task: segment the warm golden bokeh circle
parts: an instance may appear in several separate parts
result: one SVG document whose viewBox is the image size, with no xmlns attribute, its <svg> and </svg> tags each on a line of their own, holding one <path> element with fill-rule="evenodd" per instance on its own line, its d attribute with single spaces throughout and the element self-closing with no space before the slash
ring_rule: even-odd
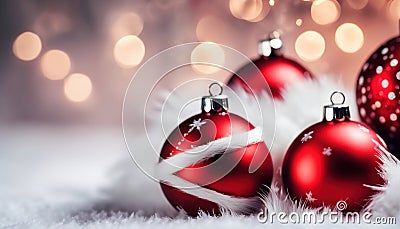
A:
<svg viewBox="0 0 400 229">
<path fill-rule="evenodd" d="M 143 60 L 145 53 L 145 47 L 143 41 L 138 37 L 134 35 L 128 35 L 123 37 L 117 41 L 114 47 L 113 54 L 114 52 L 114 58 L 118 65 L 123 68 L 130 68 L 138 65 Z"/>
<path fill-rule="evenodd" d="M 48 51 L 42 56 L 41 61 L 41 69 L 44 76 L 49 79 L 54 80 L 60 80 L 64 78 L 69 72 L 71 67 L 71 62 L 69 56 L 65 52 L 60 50 L 54 49 L 55 50 L 50 50 Z"/>
<path fill-rule="evenodd" d="M 92 91 L 92 85 L 91 81 L 89 77 L 83 74 L 79 73 L 74 73 L 67 77 L 64 82 L 64 93 L 67 98 L 71 101 L 76 102 L 82 102 L 88 99 Z"/>
<path fill-rule="evenodd" d="M 30 61 L 35 59 L 40 53 L 42 49 L 42 43 L 40 37 L 36 34 L 32 32 L 25 32 L 21 34 L 20 34 L 15 40 L 13 44 L 13 52 L 16 57 L 24 61 Z"/>
</svg>

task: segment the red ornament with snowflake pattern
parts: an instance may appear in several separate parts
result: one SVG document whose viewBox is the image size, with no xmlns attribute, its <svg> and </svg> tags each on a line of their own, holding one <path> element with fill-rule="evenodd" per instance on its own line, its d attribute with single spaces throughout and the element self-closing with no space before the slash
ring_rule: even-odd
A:
<svg viewBox="0 0 400 229">
<path fill-rule="evenodd" d="M 357 103 L 360 116 L 362 121 L 369 125 L 373 129 L 386 141 L 388 147 L 395 156 L 400 158 L 400 62 L 400 35 L 388 41 L 375 51 L 363 66 L 358 78 L 356 90 Z"/>
<path fill-rule="evenodd" d="M 191 216 L 197 216 L 200 210 L 212 214 L 220 215 L 220 207 L 226 207 L 218 204 L 219 195 L 223 195 L 222 198 L 232 198 L 232 204 L 236 206 L 241 203 L 249 206 L 237 206 L 241 210 L 229 209 L 237 213 L 252 213 L 258 211 L 261 205 L 258 198 L 259 193 L 269 191 L 265 188 L 271 185 L 273 170 L 272 160 L 268 148 L 262 140 L 255 143 L 226 151 L 222 149 L 215 155 L 195 163 L 180 170 L 173 175 L 194 185 L 199 189 L 211 190 L 215 197 L 207 198 L 193 194 L 196 187 L 181 187 L 168 181 L 160 182 L 162 190 L 170 203 L 177 209 L 183 209 Z M 254 126 L 243 118 L 227 111 L 227 98 L 223 95 L 203 97 L 202 108 L 202 113 L 189 118 L 180 124 L 168 137 L 162 148 L 160 163 L 164 160 L 180 154 L 190 154 L 189 150 L 214 144 L 218 141 L 254 130 Z M 252 162 L 259 165 L 257 170 L 248 172 Z M 234 197 L 245 202 L 235 203 Z M 201 154 L 206 153 L 200 150 L 195 152 Z M 252 199 L 247 204 L 246 199 Z"/>
<path fill-rule="evenodd" d="M 308 206 L 315 207 L 329 206 L 334 208 L 341 201 L 345 201 L 347 207 L 339 209 L 346 211 L 360 211 L 370 198 L 375 192 L 367 186 L 378 186 L 383 184 L 383 179 L 378 172 L 378 162 L 377 152 L 375 151 L 376 143 L 384 144 L 376 133 L 367 126 L 359 122 L 351 121 L 348 106 L 340 104 L 335 104 L 324 107 L 325 115 L 323 121 L 315 124 L 304 130 L 293 142 L 287 152 L 284 159 L 282 169 L 282 177 L 284 185 L 289 194 L 293 199 L 304 201 Z"/>
<path fill-rule="evenodd" d="M 308 78 L 313 78 L 312 74 L 305 68 L 295 61 L 285 57 L 280 51 L 282 47 L 283 43 L 279 36 L 278 32 L 272 32 L 269 39 L 260 41 L 259 46 L 259 52 L 260 56 L 251 63 L 247 64 L 238 70 L 228 81 L 227 85 L 235 90 L 237 88 L 243 89 L 248 93 L 254 93 L 260 96 L 264 92 L 269 93 L 268 86 L 272 94 L 273 98 L 277 98 L 282 99 L 282 92 L 285 87 L 291 85 Z"/>
</svg>

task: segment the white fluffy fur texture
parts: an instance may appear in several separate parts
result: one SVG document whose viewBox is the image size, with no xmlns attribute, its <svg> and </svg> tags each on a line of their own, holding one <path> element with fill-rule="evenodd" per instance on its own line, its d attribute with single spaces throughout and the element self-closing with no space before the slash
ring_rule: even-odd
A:
<svg viewBox="0 0 400 229">
<path fill-rule="evenodd" d="M 273 100 L 267 96 L 262 96 L 258 102 L 252 97 L 247 95 L 244 91 L 236 90 L 236 95 L 231 91 L 225 90 L 229 97 L 239 96 L 240 100 L 230 100 L 230 112 L 246 117 L 247 116 L 249 121 L 256 126 L 262 125 L 264 128 L 265 141 L 270 148 L 276 173 L 279 173 L 280 167 L 284 154 L 292 141 L 302 130 L 313 124 L 322 120 L 322 109 L 324 105 L 330 104 L 330 95 L 335 91 L 342 91 L 346 96 L 346 103 L 350 106 L 353 120 L 358 120 L 354 94 L 352 91 L 347 90 L 338 82 L 329 77 L 321 77 L 320 79 L 314 80 L 307 80 L 289 87 L 284 90 L 283 94 L 284 100 Z M 112 196 L 114 190 L 125 190 L 127 198 L 120 196 L 116 199 L 112 198 L 110 204 L 118 206 L 118 202 L 125 209 L 129 209 L 135 211 L 139 210 L 148 214 L 152 214 L 152 209 L 158 209 L 154 213 L 172 216 L 176 214 L 166 201 L 156 182 L 146 182 L 142 181 L 145 177 L 139 179 L 140 173 L 133 174 L 133 170 L 138 170 L 132 167 L 130 161 L 118 166 L 117 173 L 124 177 L 116 180 L 116 182 L 109 187 L 107 192 Z M 191 98 L 190 95 L 169 95 L 168 101 L 163 101 L 168 93 L 166 92 L 159 97 L 161 97 L 159 103 L 155 106 L 152 114 L 163 111 L 163 121 L 168 120 L 173 120 L 170 122 L 163 122 L 158 118 L 149 120 L 152 124 L 149 128 L 149 132 L 153 139 L 158 139 L 159 145 L 155 146 L 156 149 L 161 149 L 163 143 L 169 132 L 180 122 L 200 112 L 199 101 L 197 103 L 189 104 L 183 112 L 180 108 Z M 130 202 L 128 197 L 135 193 L 139 192 L 135 184 L 130 185 L 129 176 L 134 177 L 141 183 L 139 190 L 149 190 L 154 196 L 148 195 L 148 198 L 144 198 Z M 139 150 L 145 152 L 151 148 L 143 146 L 144 138 L 143 136 L 136 139 Z M 153 208 L 147 200 L 155 198 L 159 200 Z M 264 118 L 260 120 L 259 111 L 261 103 L 261 109 Z M 279 179 L 274 181 L 275 186 L 279 186 Z M 164 133 L 158 129 L 164 124 Z M 178 119 L 176 113 L 182 113 Z M 243 105 L 245 109 L 237 109 Z M 273 134 L 275 139 L 271 140 Z M 124 200 L 122 204 L 119 199 Z M 156 114 L 151 117 L 158 117 Z"/>
<path fill-rule="evenodd" d="M 330 104 L 330 97 L 333 91 L 342 91 L 346 97 L 346 102 L 350 107 L 353 120 L 358 120 L 358 114 L 356 107 L 354 93 L 346 89 L 338 82 L 329 77 L 322 77 L 316 80 L 307 80 L 286 88 L 283 93 L 284 100 L 277 100 L 273 101 L 269 96 L 263 96 L 257 101 L 252 97 L 247 95 L 244 91 L 236 90 L 236 95 L 231 91 L 225 90 L 229 98 L 238 96 L 241 100 L 230 100 L 230 112 L 246 117 L 252 123 L 256 126 L 263 126 L 264 130 L 265 140 L 270 149 L 273 159 L 274 167 L 279 174 L 280 167 L 284 154 L 292 141 L 299 133 L 310 125 L 322 120 L 322 109 L 324 105 Z M 115 190 L 124 190 L 122 194 L 127 195 L 126 198 L 119 197 L 110 199 L 110 204 L 134 211 L 139 210 L 148 214 L 152 214 L 152 210 L 158 209 L 154 213 L 172 216 L 176 214 L 166 201 L 156 181 L 145 181 L 147 178 L 138 171 L 134 172 L 137 168 L 133 166 L 131 161 L 125 161 L 120 165 L 116 166 L 117 170 L 113 173 L 119 174 L 120 178 L 110 185 L 106 191 L 112 197 Z M 168 134 L 182 121 L 200 112 L 200 101 L 190 104 L 182 112 L 181 108 L 192 98 L 188 93 L 187 95 L 181 94 L 169 95 L 165 91 L 160 97 L 160 101 L 153 108 L 152 114 L 163 111 L 163 120 L 160 120 L 158 115 L 151 115 L 156 118 L 147 117 L 152 125 L 149 126 L 149 135 L 159 143 L 154 149 L 160 150 Z M 146 136 L 139 136 L 133 141 L 137 141 L 138 151 L 143 152 L 153 149 L 149 146 L 145 146 Z M 148 198 L 142 198 L 131 202 L 128 197 L 140 191 L 138 190 L 147 190 L 149 193 Z M 159 200 L 153 207 L 149 204 L 149 200 L 155 198 Z M 264 119 L 260 119 L 259 110 L 260 103 Z M 136 177 L 132 185 L 129 177 Z M 140 189 L 135 185 L 138 181 L 140 184 Z M 279 179 L 273 182 L 279 185 Z M 160 126 L 163 126 L 164 132 L 160 130 Z M 153 161 L 155 166 L 158 161 Z M 168 101 L 164 100 L 168 95 Z M 177 118 L 178 113 L 182 114 Z M 164 120 L 172 120 L 167 122 Z M 119 202 L 120 198 L 123 202 Z"/>
<path fill-rule="evenodd" d="M 79 192 L 66 190 L 68 198 L 58 192 L 46 192 L 45 198 L 35 192 L 28 195 L 11 198 L 4 194 L 4 188 L 0 187 L 0 227 L 22 228 L 156 228 L 265 228 L 270 225 L 260 224 L 257 220 L 257 216 L 244 216 L 225 213 L 220 217 L 213 217 L 202 214 L 197 218 L 188 218 L 181 212 L 175 211 L 167 201 L 161 191 L 159 183 L 149 178 L 136 166 L 123 149 L 119 149 L 126 156 L 111 169 L 105 173 L 110 175 L 100 191 L 95 193 L 80 190 Z M 266 141 L 270 148 L 277 172 L 283 156 L 291 141 L 306 127 L 322 119 L 322 106 L 330 103 L 329 98 L 332 92 L 338 90 L 343 91 L 346 96 L 346 103 L 351 106 L 353 119 L 358 120 L 355 103 L 354 92 L 345 90 L 341 85 L 330 78 L 321 78 L 320 80 L 308 81 L 294 85 L 286 89 L 283 95 L 285 99 L 281 101 L 275 101 L 275 110 L 271 108 L 272 100 L 267 97 L 261 98 L 262 109 L 265 115 L 274 116 L 271 112 L 275 112 L 276 129 L 274 143 L 269 142 L 271 138 L 271 119 L 263 123 Z M 398 224 L 400 219 L 400 163 L 382 148 L 376 148 L 382 159 L 382 173 L 388 183 L 383 187 L 375 187 L 382 191 L 374 197 L 367 208 L 375 216 L 396 216 Z M 279 181 L 274 181 L 270 192 L 263 198 L 267 211 L 297 212 L 312 211 L 316 210 L 306 208 L 299 203 L 294 203 L 281 192 Z M 166 104 L 167 110 L 166 114 L 173 120 L 165 130 L 167 134 L 180 122 L 193 115 L 199 113 L 199 103 L 185 110 L 178 121 L 176 115 L 180 110 L 177 105 L 182 100 L 191 95 L 183 95 L 172 98 Z M 134 140 L 138 151 L 145 157 L 153 148 L 147 144 L 147 137 L 142 133 L 138 133 Z M 149 130 L 160 144 L 154 147 L 159 151 L 165 139 L 165 134 L 159 131 L 160 120 L 153 120 Z M 250 121 L 257 125 L 260 121 L 253 109 L 260 109 L 249 97 L 244 103 L 248 112 Z M 322 227 L 366 228 L 375 225 L 335 225 L 327 224 Z M 232 100 L 230 106 L 230 112 L 238 114 L 242 112 Z M 321 225 L 293 225 L 289 227 L 308 228 Z M 380 225 L 380 228 L 398 228 L 398 225 Z M 284 225 L 277 223 L 274 228 L 288 228 Z M 114 145 L 105 150 L 112 152 Z M 246 99 L 246 95 L 239 93 L 241 98 Z M 90 149 L 88 144 L 80 148 Z M 154 108 L 160 108 L 162 101 Z M 156 165 L 158 161 L 148 162 Z"/>
<path fill-rule="evenodd" d="M 391 154 L 382 146 L 379 143 L 375 142 L 376 146 L 377 146 L 376 150 L 378 151 L 380 160 L 382 161 L 380 167 L 382 174 L 386 181 L 386 185 L 382 187 L 371 187 L 379 191 L 372 199 L 371 203 L 365 208 L 377 216 L 391 216 L 396 217 L 400 220 L 400 197 L 399 193 L 400 187 L 400 161 Z"/>
</svg>

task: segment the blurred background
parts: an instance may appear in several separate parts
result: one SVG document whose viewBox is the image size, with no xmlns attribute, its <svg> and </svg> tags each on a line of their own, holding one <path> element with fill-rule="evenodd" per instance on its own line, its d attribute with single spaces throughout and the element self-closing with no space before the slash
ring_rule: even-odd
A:
<svg viewBox="0 0 400 229">
<path fill-rule="evenodd" d="M 139 66 L 152 56 L 167 48 L 188 42 L 201 41 L 210 41 L 229 46 L 252 58 L 257 56 L 257 43 L 273 30 L 281 31 L 284 44 L 283 54 L 296 60 L 308 68 L 317 76 L 328 74 L 341 80 L 349 87 L 353 87 L 361 66 L 367 58 L 380 44 L 399 33 L 400 1 L 396 0 L 334 0 L 330 1 L 278 0 L 224 0 L 220 1 L 190 0 L 130 0 L 111 1 L 49 0 L 5 0 L 0 3 L 0 26 L 1 31 L 0 42 L 1 67 L 0 88 L 0 121 L 7 124 L 31 123 L 120 126 L 123 96 L 130 80 Z M 212 77 L 220 77 L 217 73 L 211 71 Z M 207 49 L 202 54 L 207 55 Z"/>
<path fill-rule="evenodd" d="M 328 74 L 352 89 L 362 65 L 372 52 L 382 43 L 399 34 L 400 0 L 221 0 L 217 1 L 195 0 L 119 0 L 115 1 L 97 0 L 1 0 L 0 5 L 0 134 L 0 193 L 12 195 L 36 191 L 45 192 L 50 187 L 67 186 L 76 188 L 77 181 L 81 187 L 92 188 L 103 181 L 106 169 L 122 157 L 129 157 L 124 145 L 121 125 L 122 105 L 125 92 L 131 79 L 141 64 L 164 49 L 189 42 L 208 41 L 230 46 L 251 58 L 257 57 L 258 42 L 274 30 L 280 30 L 284 43 L 283 52 L 285 56 L 297 61 L 313 72 L 316 78 Z M 227 72 L 198 68 L 195 75 L 184 75 L 188 80 L 200 76 L 224 80 L 230 76 Z M 191 54 L 206 59 L 218 58 L 222 64 L 225 58 L 201 47 Z M 173 89 L 173 79 L 167 84 Z M 237 63 L 238 69 L 242 63 Z"/>
</svg>

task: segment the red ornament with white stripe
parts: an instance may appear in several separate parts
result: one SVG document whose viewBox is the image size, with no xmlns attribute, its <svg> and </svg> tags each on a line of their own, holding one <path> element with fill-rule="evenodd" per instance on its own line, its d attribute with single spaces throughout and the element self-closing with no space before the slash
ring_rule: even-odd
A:
<svg viewBox="0 0 400 229">
<path fill-rule="evenodd" d="M 161 158 L 157 167 L 157 171 L 162 190 L 170 203 L 177 209 L 183 209 L 191 216 L 197 216 L 199 210 L 212 214 L 220 214 L 221 209 L 244 214 L 255 212 L 259 210 L 261 203 L 258 195 L 262 191 L 266 192 L 272 181 L 273 169 L 272 160 L 267 147 L 262 139 L 262 132 L 259 127 L 255 127 L 246 120 L 239 116 L 228 112 L 228 101 L 226 96 L 222 94 L 222 86 L 220 95 L 213 95 L 210 91 L 210 95 L 202 98 L 202 112 L 182 122 L 169 136 L 163 146 L 160 154 Z"/>
<path fill-rule="evenodd" d="M 400 35 L 390 40 L 384 44 L 375 52 L 371 56 L 363 66 L 358 78 L 356 90 L 357 103 L 361 119 L 379 134 L 386 142 L 392 153 L 398 158 L 400 158 L 400 62 Z"/>
<path fill-rule="evenodd" d="M 304 201 L 308 206 L 315 207 L 328 206 L 337 208 L 344 211 L 360 211 L 375 192 L 369 186 L 380 186 L 384 182 L 378 171 L 378 164 L 381 163 L 377 157 L 376 144 L 384 144 L 380 138 L 374 131 L 364 124 L 350 120 L 349 106 L 344 105 L 344 94 L 336 92 L 331 97 L 332 104 L 324 107 L 324 120 L 309 127 L 300 134 L 293 142 L 289 148 L 285 156 L 282 167 L 282 177 L 285 188 L 292 199 Z M 341 94 L 343 97 L 343 102 L 338 104 L 332 101 L 335 94 Z"/>
</svg>

